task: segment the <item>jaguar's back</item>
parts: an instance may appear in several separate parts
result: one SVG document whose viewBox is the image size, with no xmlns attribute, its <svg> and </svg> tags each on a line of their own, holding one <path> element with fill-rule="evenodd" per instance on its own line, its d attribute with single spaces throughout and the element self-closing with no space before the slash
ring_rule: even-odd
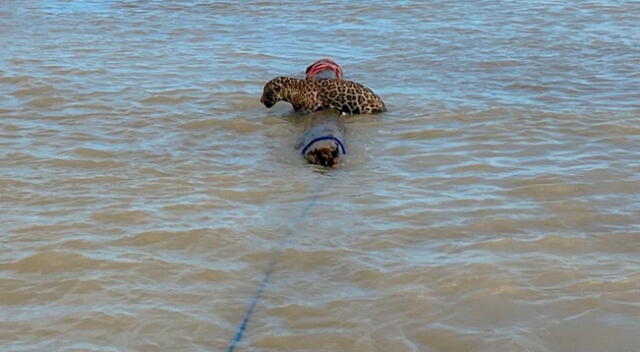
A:
<svg viewBox="0 0 640 352">
<path fill-rule="evenodd" d="M 363 85 L 356 82 L 339 79 L 321 79 L 307 81 L 311 92 L 317 92 L 318 99 L 323 107 L 336 109 L 348 114 L 375 113 L 387 111 L 382 99 L 378 96 L 370 89 Z"/>
</svg>

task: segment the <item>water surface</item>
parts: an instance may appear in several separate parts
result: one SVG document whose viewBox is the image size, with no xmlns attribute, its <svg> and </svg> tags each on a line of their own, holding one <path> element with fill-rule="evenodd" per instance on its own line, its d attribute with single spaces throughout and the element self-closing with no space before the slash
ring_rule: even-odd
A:
<svg viewBox="0 0 640 352">
<path fill-rule="evenodd" d="M 237 351 L 640 351 L 640 69 L 640 4 L 636 1 L 372 1 L 361 4 L 344 1 L 179 2 L 167 1 L 30 1 L 0 3 L 0 344 L 2 351 L 226 351 L 269 264 L 275 259 L 274 270 Z M 327 56 L 342 64 L 346 78 L 366 84 L 383 97 L 390 112 L 353 118 L 347 123 L 349 156 L 342 169 L 325 173 L 304 164 L 293 148 L 305 122 L 283 102 L 268 111 L 258 101 L 264 83 L 278 74 L 302 77 L 306 65 Z"/>
</svg>

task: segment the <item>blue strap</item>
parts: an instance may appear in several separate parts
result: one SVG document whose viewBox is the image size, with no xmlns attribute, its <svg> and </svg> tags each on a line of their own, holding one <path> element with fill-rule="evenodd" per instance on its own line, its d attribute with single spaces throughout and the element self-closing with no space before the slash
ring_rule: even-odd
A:
<svg viewBox="0 0 640 352">
<path fill-rule="evenodd" d="M 307 150 L 311 147 L 311 145 L 319 141 L 326 140 L 332 140 L 336 142 L 339 146 L 343 154 L 346 154 L 346 149 L 341 141 L 337 138 L 333 136 L 322 136 L 316 138 L 312 140 L 308 143 L 305 146 L 302 150 L 301 155 L 305 155 Z"/>
<path fill-rule="evenodd" d="M 280 241 L 277 251 L 273 254 L 266 270 L 263 275 L 259 285 L 247 308 L 243 319 L 238 327 L 235 335 L 227 349 L 227 352 L 235 352 L 236 347 L 240 343 L 257 306 L 265 291 L 269 282 L 270 277 L 274 273 L 276 266 L 285 250 L 292 237 L 296 232 L 299 226 L 305 219 L 307 215 L 315 205 L 324 192 L 327 187 L 334 178 L 328 176 L 324 183 L 320 185 L 301 212 L 289 227 L 289 229 Z"/>
</svg>

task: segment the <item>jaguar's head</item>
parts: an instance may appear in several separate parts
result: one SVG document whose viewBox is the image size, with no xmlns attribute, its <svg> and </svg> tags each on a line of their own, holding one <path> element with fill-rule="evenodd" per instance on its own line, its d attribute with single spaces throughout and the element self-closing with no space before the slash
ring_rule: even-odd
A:
<svg viewBox="0 0 640 352">
<path fill-rule="evenodd" d="M 265 86 L 263 90 L 263 94 L 260 100 L 267 108 L 269 108 L 279 101 L 283 100 L 285 98 L 286 90 L 286 86 L 289 79 L 288 77 L 277 77 L 268 82 Z"/>
</svg>

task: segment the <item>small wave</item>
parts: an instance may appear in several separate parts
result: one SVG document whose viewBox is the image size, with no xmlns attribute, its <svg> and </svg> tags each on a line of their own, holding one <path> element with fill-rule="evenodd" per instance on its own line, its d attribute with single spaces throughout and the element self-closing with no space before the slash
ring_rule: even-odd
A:
<svg viewBox="0 0 640 352">
<path fill-rule="evenodd" d="M 147 104 L 161 104 L 174 105 L 183 103 L 196 99 L 191 96 L 182 95 L 174 96 L 176 95 L 159 94 L 157 95 L 153 95 L 148 97 L 141 100 L 142 103 Z"/>
<path fill-rule="evenodd" d="M 45 108 L 50 109 L 50 108 L 59 107 L 67 104 L 71 101 L 66 98 L 58 96 L 50 96 L 52 97 L 41 98 L 37 98 L 27 101 L 26 105 L 34 108 L 45 109 Z"/>
<path fill-rule="evenodd" d="M 239 133 L 253 133 L 265 127 L 262 124 L 245 118 L 241 118 L 236 118 L 229 119 L 219 118 L 214 118 L 204 119 L 187 122 L 182 124 L 182 128 L 189 130 L 199 130 L 203 128 L 208 128 L 215 127 Z"/>
<path fill-rule="evenodd" d="M 74 272 L 90 269 L 100 269 L 105 261 L 93 259 L 77 253 L 70 253 L 52 250 L 44 250 L 26 257 L 16 262 L 1 265 L 6 269 L 13 270 L 24 273 L 47 273 Z"/>
<path fill-rule="evenodd" d="M 129 210 L 127 211 L 100 211 L 96 212 L 91 215 L 91 219 L 102 223 L 125 224 L 142 224 L 150 222 L 152 217 L 150 213 L 145 211 L 137 210 Z"/>
</svg>

